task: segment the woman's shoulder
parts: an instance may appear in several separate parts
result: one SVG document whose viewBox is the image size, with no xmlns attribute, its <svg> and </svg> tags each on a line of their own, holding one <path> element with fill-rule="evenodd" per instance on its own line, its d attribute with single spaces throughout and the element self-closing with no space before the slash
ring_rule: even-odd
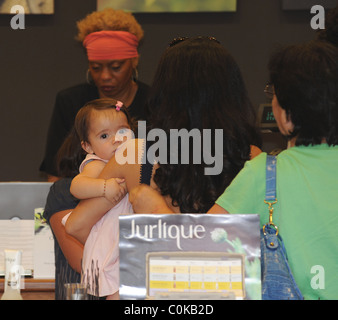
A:
<svg viewBox="0 0 338 320">
<path fill-rule="evenodd" d="M 255 156 L 252 157 L 251 160 L 247 161 L 245 164 L 245 166 L 254 167 L 259 167 L 263 165 L 265 166 L 267 155 L 267 153 L 262 151 L 259 148 L 259 152 L 256 153 Z"/>
<path fill-rule="evenodd" d="M 115 175 L 117 177 L 126 178 L 127 186 L 129 191 L 134 187 L 138 185 L 141 181 L 143 182 L 147 180 L 149 184 L 149 182 L 145 175 L 144 168 L 152 168 L 152 166 L 148 164 L 147 144 L 145 139 L 131 139 L 121 145 L 115 154 L 114 160 L 112 160 L 116 163 L 112 165 L 112 170 L 116 170 Z M 152 170 L 149 170 L 151 174 Z"/>
<path fill-rule="evenodd" d="M 256 179 L 256 178 L 260 179 L 260 177 L 265 171 L 266 165 L 267 153 L 265 152 L 261 152 L 256 156 L 252 159 L 248 161 L 247 160 L 243 167 L 240 171 L 235 179 L 239 177 L 244 178 L 250 177 L 250 179 Z"/>
<path fill-rule="evenodd" d="M 118 164 L 122 165 L 129 164 L 141 164 L 143 160 L 143 157 L 146 151 L 146 140 L 137 138 L 135 139 L 129 139 L 120 146 L 119 147 L 116 151 L 115 156 L 115 160 Z"/>
</svg>

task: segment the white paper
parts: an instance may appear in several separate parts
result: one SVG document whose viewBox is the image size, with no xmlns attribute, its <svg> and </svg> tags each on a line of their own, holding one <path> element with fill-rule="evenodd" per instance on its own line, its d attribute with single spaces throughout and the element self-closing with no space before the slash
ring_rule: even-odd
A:
<svg viewBox="0 0 338 320">
<path fill-rule="evenodd" d="M 0 275 L 5 275 L 4 252 L 5 249 L 20 250 L 22 251 L 22 265 L 26 275 L 30 275 L 32 270 L 34 266 L 33 249 L 34 243 L 34 220 L 22 220 L 19 219 L 15 220 L 0 220 Z"/>
<path fill-rule="evenodd" d="M 34 242 L 34 278 L 39 279 L 55 279 L 55 269 L 54 246 L 54 241 L 52 232 L 49 225 L 47 223 L 42 217 L 44 208 L 36 208 L 34 214 L 35 225 Z"/>
</svg>

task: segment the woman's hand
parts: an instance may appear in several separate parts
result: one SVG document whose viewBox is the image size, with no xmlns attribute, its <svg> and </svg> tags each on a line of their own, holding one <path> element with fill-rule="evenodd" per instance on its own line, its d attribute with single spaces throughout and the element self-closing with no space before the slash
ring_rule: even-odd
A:
<svg viewBox="0 0 338 320">
<path fill-rule="evenodd" d="M 129 194 L 129 200 L 132 204 L 135 213 L 152 213 L 157 214 L 155 213 L 162 214 L 173 213 L 173 211 L 168 207 L 164 198 L 159 192 L 147 185 L 143 184 L 133 188 Z"/>
</svg>

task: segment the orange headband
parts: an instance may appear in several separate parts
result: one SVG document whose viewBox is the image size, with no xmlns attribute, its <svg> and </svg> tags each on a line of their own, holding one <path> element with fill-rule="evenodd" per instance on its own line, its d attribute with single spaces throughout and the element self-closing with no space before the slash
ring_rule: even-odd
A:
<svg viewBox="0 0 338 320">
<path fill-rule="evenodd" d="M 86 36 L 83 42 L 84 47 L 87 49 L 88 61 L 103 60 L 121 60 L 136 57 L 139 55 L 137 50 L 138 44 L 138 40 L 136 36 L 128 32 L 124 31 L 100 31 L 98 32 L 93 32 Z"/>
</svg>

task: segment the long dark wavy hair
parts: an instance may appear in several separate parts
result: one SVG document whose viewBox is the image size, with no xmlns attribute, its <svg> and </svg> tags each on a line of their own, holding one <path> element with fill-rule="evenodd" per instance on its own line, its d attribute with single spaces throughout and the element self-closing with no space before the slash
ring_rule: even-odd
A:
<svg viewBox="0 0 338 320">
<path fill-rule="evenodd" d="M 202 164 L 193 164 L 191 158 L 188 164 L 165 164 L 160 162 L 153 179 L 163 195 L 170 195 L 173 205 L 179 206 L 181 213 L 205 213 L 211 207 L 241 169 L 246 161 L 250 159 L 250 145 L 261 146 L 261 138 L 255 125 L 256 117 L 254 109 L 249 99 L 239 67 L 233 58 L 223 46 L 213 38 L 205 37 L 184 39 L 167 48 L 160 60 L 153 82 L 148 105 L 149 110 L 150 128 L 161 128 L 170 137 L 170 130 L 184 128 L 189 131 L 193 129 L 211 129 L 212 135 L 211 154 L 215 155 L 215 148 L 221 148 L 214 143 L 215 129 L 223 129 L 223 171 L 217 175 L 205 175 L 205 168 L 210 167 L 203 159 L 203 138 L 201 152 Z M 193 154 L 192 150 L 193 144 L 189 143 L 189 155 Z M 168 137 L 168 158 L 170 154 L 170 139 Z M 181 150 L 180 142 L 177 150 Z"/>
</svg>

